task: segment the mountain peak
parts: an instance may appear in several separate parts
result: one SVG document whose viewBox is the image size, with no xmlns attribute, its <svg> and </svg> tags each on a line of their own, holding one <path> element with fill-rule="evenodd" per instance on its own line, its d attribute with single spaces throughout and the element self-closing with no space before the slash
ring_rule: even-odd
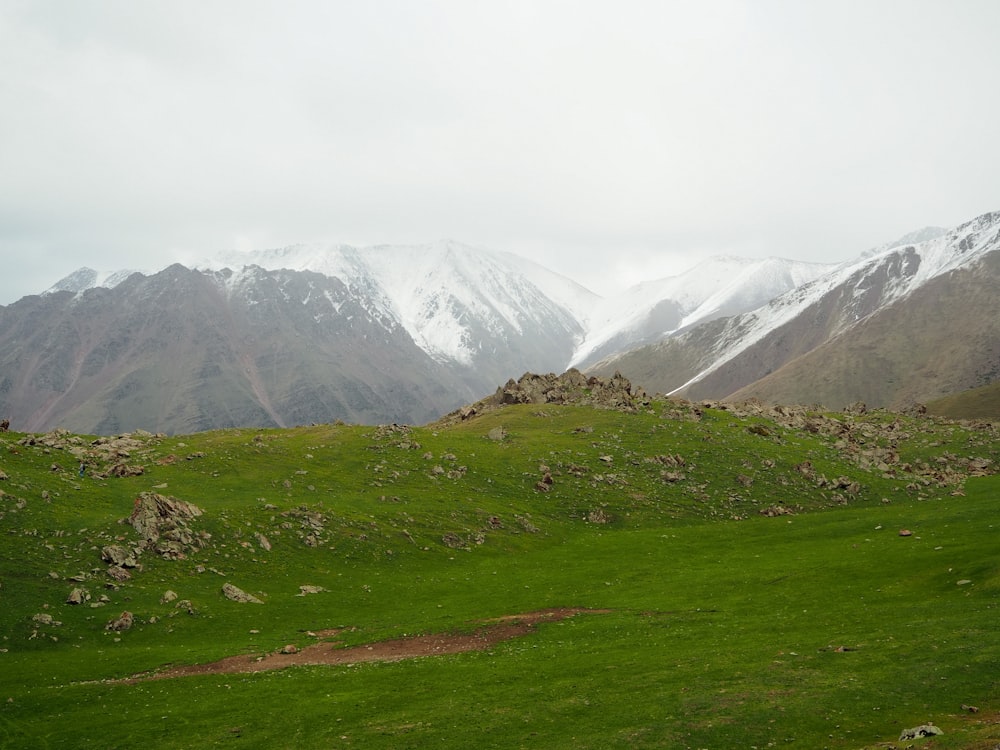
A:
<svg viewBox="0 0 1000 750">
<path fill-rule="evenodd" d="M 77 295 L 92 288 L 113 288 L 138 271 L 126 269 L 111 272 L 105 271 L 98 271 L 86 266 L 78 269 L 57 282 L 42 293 L 46 295 L 64 291 L 72 292 Z"/>
</svg>

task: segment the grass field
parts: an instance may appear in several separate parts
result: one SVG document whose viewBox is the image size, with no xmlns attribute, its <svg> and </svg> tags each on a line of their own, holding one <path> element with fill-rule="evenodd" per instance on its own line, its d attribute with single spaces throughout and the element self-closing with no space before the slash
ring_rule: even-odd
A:
<svg viewBox="0 0 1000 750">
<path fill-rule="evenodd" d="M 109 455 L 89 437 L 6 435 L 0 445 L 0 635 L 0 748 L 258 747 L 263 748 L 655 748 L 880 747 L 993 748 L 1000 744 L 1000 648 L 1000 482 L 994 474 L 1000 440 L 995 430 L 884 414 L 824 415 L 849 431 L 794 429 L 768 418 L 656 401 L 639 414 L 568 406 L 512 406 L 457 425 L 419 428 L 325 425 L 289 430 L 230 430 L 175 437 L 140 436 L 127 456 Z M 588 610 L 479 651 L 401 660 L 126 682 L 125 677 L 242 654 L 252 658 L 321 641 L 318 631 L 337 628 L 337 649 L 419 634 L 471 632 L 487 619 L 565 607 Z M 136 545 L 139 536 L 125 523 L 138 493 L 150 491 L 195 504 L 204 513 L 188 522 L 201 541 L 180 559 L 165 559 L 145 549 L 129 581 L 111 582 L 100 551 L 109 544 Z M 929 722 L 945 731 L 940 737 L 897 743 L 900 730 Z M 237 604 L 220 594 L 227 581 L 258 597 L 264 604 Z M 114 464 L 144 467 L 138 476 L 97 478 Z M 136 619 L 130 630 L 111 632 L 105 625 L 127 609 Z M 870 466 L 874 450 L 892 453 L 891 468 Z M 74 587 L 91 596 L 82 605 L 65 603 Z M 303 584 L 324 589 L 303 597 Z"/>
</svg>

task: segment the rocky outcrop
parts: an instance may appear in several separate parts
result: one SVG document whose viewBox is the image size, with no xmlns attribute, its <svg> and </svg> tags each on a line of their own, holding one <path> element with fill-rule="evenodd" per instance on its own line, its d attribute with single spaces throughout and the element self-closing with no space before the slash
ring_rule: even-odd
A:
<svg viewBox="0 0 1000 750">
<path fill-rule="evenodd" d="M 142 430 L 110 437 L 99 437 L 89 442 L 79 435 L 71 433 L 64 429 L 56 429 L 41 435 L 29 434 L 19 440 L 18 445 L 37 448 L 47 452 L 55 450 L 68 452 L 80 465 L 79 477 L 83 477 L 89 468 L 94 476 L 105 478 L 140 476 L 146 471 L 142 465 L 132 463 L 135 458 L 145 455 L 163 438 L 163 434 L 155 434 Z M 53 471 L 62 471 L 58 464 L 53 464 Z"/>
<path fill-rule="evenodd" d="M 126 520 L 141 536 L 147 548 L 151 548 L 158 554 L 168 559 L 182 559 L 191 551 L 205 546 L 208 538 L 207 533 L 196 534 L 188 525 L 189 520 L 202 515 L 202 510 L 193 504 L 178 499 L 144 491 L 135 500 L 133 511 Z"/>
<path fill-rule="evenodd" d="M 526 373 L 518 381 L 510 380 L 504 385 L 498 388 L 492 399 L 494 403 L 503 405 L 521 403 L 584 404 L 593 406 L 631 411 L 649 401 L 641 388 L 633 389 L 629 380 L 617 372 L 609 379 L 586 376 L 576 369 L 571 369 L 560 375 L 551 374 L 541 375 Z"/>
<path fill-rule="evenodd" d="M 574 367 L 560 375 L 526 373 L 517 380 L 511 379 L 497 389 L 493 395 L 474 404 L 464 406 L 440 420 L 441 425 L 464 421 L 484 413 L 512 404 L 531 404 L 584 405 L 600 408 L 633 411 L 648 405 L 649 399 L 642 387 L 633 387 L 630 381 L 618 372 L 608 379 L 585 375 Z"/>
</svg>

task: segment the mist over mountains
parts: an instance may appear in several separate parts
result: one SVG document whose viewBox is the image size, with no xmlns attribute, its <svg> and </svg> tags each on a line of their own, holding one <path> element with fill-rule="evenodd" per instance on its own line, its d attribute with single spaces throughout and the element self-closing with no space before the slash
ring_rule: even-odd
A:
<svg viewBox="0 0 1000 750">
<path fill-rule="evenodd" d="M 561 372 L 571 366 L 605 375 L 617 370 L 649 391 L 673 392 L 692 398 L 748 398 L 839 406 L 861 399 L 875 406 L 904 405 L 991 383 L 1000 377 L 998 294 L 1000 213 L 990 213 L 953 229 L 925 229 L 841 265 L 825 265 L 778 259 L 714 258 L 680 276 L 646 282 L 614 298 L 602 298 L 566 278 L 522 258 L 448 241 L 418 246 L 301 246 L 220 256 L 189 268 L 176 264 L 152 275 L 123 271 L 105 275 L 84 267 L 44 292 L 0 308 L 0 413 L 22 430 L 39 431 L 60 427 L 83 433 L 110 434 L 136 429 L 178 433 L 232 426 L 284 426 L 327 421 L 424 423 L 477 399 L 524 372 Z"/>
</svg>

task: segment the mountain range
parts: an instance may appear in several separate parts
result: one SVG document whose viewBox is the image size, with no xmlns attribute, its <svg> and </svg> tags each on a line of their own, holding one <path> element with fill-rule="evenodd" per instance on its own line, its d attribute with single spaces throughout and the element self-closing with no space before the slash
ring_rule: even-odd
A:
<svg viewBox="0 0 1000 750">
<path fill-rule="evenodd" d="M 21 430 L 38 431 L 59 427 L 92 434 L 111 434 L 136 429 L 181 433 L 231 426 L 283 426 L 340 420 L 364 423 L 425 423 L 478 398 L 524 372 L 560 372 L 572 366 L 598 375 L 619 371 L 648 390 L 701 399 L 750 399 L 841 406 L 861 399 L 873 406 L 907 405 L 1000 380 L 998 294 L 1000 213 L 991 213 L 949 230 L 927 228 L 837 266 L 778 259 L 713 258 L 679 276 L 645 282 L 613 298 L 602 298 L 566 278 L 521 257 L 446 241 L 428 245 L 368 247 L 300 245 L 256 252 L 224 254 L 189 268 L 175 264 L 156 273 L 77 271 L 45 291 L 0 308 L 0 412 Z"/>
</svg>

